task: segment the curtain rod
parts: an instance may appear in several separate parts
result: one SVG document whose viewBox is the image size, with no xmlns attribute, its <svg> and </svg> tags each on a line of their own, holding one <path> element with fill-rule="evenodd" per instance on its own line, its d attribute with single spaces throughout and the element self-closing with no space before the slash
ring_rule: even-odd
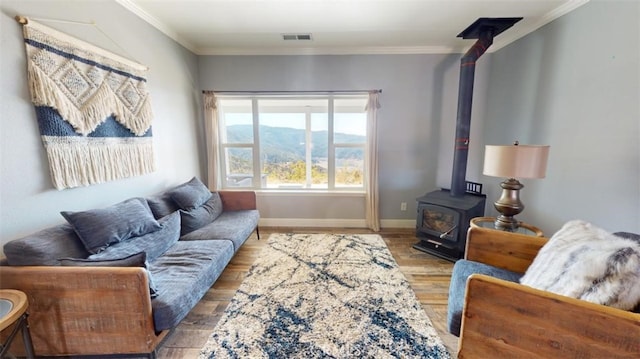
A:
<svg viewBox="0 0 640 359">
<path fill-rule="evenodd" d="M 342 90 L 320 91 L 232 91 L 210 90 L 203 90 L 202 93 L 204 94 L 208 93 L 225 94 L 298 94 L 303 93 L 307 94 L 346 93 L 371 93 L 369 92 L 378 93 L 382 93 L 382 89 L 374 89 L 372 90 Z"/>
</svg>

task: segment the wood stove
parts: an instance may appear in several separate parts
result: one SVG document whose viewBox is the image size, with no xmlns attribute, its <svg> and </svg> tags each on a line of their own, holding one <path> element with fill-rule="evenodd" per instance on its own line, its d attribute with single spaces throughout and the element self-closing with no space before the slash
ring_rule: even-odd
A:
<svg viewBox="0 0 640 359">
<path fill-rule="evenodd" d="M 457 36 L 466 39 L 477 39 L 476 43 L 461 58 L 457 114 L 453 166 L 450 191 L 445 189 L 428 193 L 417 199 L 418 205 L 416 227 L 416 235 L 421 240 L 412 247 L 449 260 L 455 261 L 464 257 L 466 242 L 466 236 L 471 218 L 483 216 L 485 204 L 485 196 L 481 194 L 481 185 L 474 184 L 480 186 L 480 191 L 469 191 L 469 184 L 475 185 L 466 181 L 466 168 L 468 156 L 471 114 L 475 68 L 476 61 L 493 44 L 493 38 L 522 19 L 523 18 L 480 18 Z"/>
<path fill-rule="evenodd" d="M 418 205 L 417 210 L 416 235 L 420 241 L 412 247 L 448 260 L 455 261 L 464 257 L 467 232 L 471 218 L 483 216 L 486 196 L 481 194 L 473 194 L 467 193 L 462 196 L 452 197 L 449 190 L 441 190 L 428 193 L 421 197 L 417 198 Z"/>
</svg>

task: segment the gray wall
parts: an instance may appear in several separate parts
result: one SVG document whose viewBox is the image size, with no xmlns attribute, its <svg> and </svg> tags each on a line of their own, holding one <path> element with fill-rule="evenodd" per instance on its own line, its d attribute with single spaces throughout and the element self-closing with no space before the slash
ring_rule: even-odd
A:
<svg viewBox="0 0 640 359">
<path fill-rule="evenodd" d="M 358 90 L 381 89 L 378 128 L 380 211 L 383 226 L 415 226 L 416 198 L 439 187 L 449 187 L 455 130 L 460 54 L 448 55 L 356 55 L 314 56 L 203 56 L 199 57 L 200 81 L 204 90 L 231 91 L 283 91 Z M 364 216 L 364 198 L 340 195 L 333 197 L 310 196 L 297 194 L 289 196 L 258 195 L 259 205 L 264 222 L 275 224 L 340 225 L 359 224 Z M 478 181 L 481 151 L 482 117 L 487 73 L 491 55 L 487 54 L 479 60 L 476 75 L 476 92 L 471 134 L 471 146 L 468 179 Z M 400 211 L 400 202 L 408 202 L 408 211 Z"/>
<path fill-rule="evenodd" d="M 201 140 L 199 134 L 201 112 L 199 86 L 197 82 L 197 57 L 116 3 L 109 1 L 3 1 L 0 6 L 0 31 L 1 37 L 0 74 L 0 244 L 51 225 L 63 222 L 60 210 L 85 210 L 109 205 L 133 196 L 144 196 L 202 174 L 202 160 L 199 150 Z M 13 19 L 17 14 L 37 18 L 59 19 L 83 22 L 95 21 L 107 37 L 91 26 L 40 21 L 46 25 L 146 65 L 150 68 L 147 77 L 154 115 L 153 128 L 157 171 L 148 175 L 80 188 L 57 191 L 52 186 L 45 152 L 39 135 L 34 108 L 30 101 L 26 80 L 25 48 L 22 35 L 22 27 Z"/>
<path fill-rule="evenodd" d="M 486 215 L 497 215 L 492 203 L 499 195 L 501 179 L 481 175 L 485 144 L 508 144 L 518 139 L 522 144 L 550 144 L 551 150 L 547 178 L 540 180 L 523 180 L 525 187 L 521 193 L 526 209 L 518 218 L 541 228 L 549 236 L 570 219 L 585 219 L 610 230 L 640 231 L 640 30 L 640 3 L 633 1 L 604 1 L 594 0 L 510 45 L 480 59 L 477 68 L 467 180 L 482 182 L 487 198 Z M 439 187 L 449 187 L 457 91 L 459 55 L 283 56 L 203 56 L 199 58 L 202 89 L 247 91 L 274 90 L 317 90 L 382 89 L 379 131 L 381 217 L 385 226 L 410 226 L 415 212 L 415 197 Z M 258 197 L 263 217 L 274 219 L 315 218 L 330 224 L 337 220 L 362 218 L 364 212 L 361 198 L 273 197 Z M 410 210 L 400 213 L 399 202 L 407 202 Z"/>
<path fill-rule="evenodd" d="M 109 205 L 132 196 L 143 196 L 204 173 L 203 139 L 201 121 L 200 90 L 317 90 L 382 89 L 379 131 L 381 212 L 384 225 L 413 225 L 416 198 L 428 191 L 449 186 L 460 55 L 418 55 L 247 57 L 193 55 L 149 25 L 114 2 L 44 1 L 1 1 L 0 10 L 0 244 L 61 221 L 60 210 L 80 210 Z M 571 218 L 583 218 L 611 230 L 640 231 L 640 61 L 640 4 L 634 1 L 593 1 L 493 54 L 486 54 L 478 61 L 467 180 L 482 182 L 488 195 L 487 214 L 495 214 L 490 204 L 498 195 L 500 179 L 481 176 L 483 144 L 506 144 L 516 139 L 524 143 L 539 143 L 552 145 L 547 179 L 524 181 L 523 200 L 528 207 L 520 217 L 550 234 Z M 59 191 L 52 188 L 46 159 L 26 85 L 25 51 L 20 27 L 13 18 L 17 14 L 35 17 L 96 22 L 112 41 L 90 26 L 50 23 L 45 24 L 149 66 L 148 78 L 154 113 L 154 140 L 158 171 L 149 175 L 81 188 Z M 364 218 L 362 197 L 288 197 L 260 196 L 259 205 L 264 219 L 306 220 L 310 223 L 348 225 Z M 408 202 L 408 211 L 400 212 L 400 202 Z"/>
<path fill-rule="evenodd" d="M 527 207 L 519 218 L 541 227 L 549 236 L 565 222 L 572 219 L 584 219 L 611 231 L 624 230 L 640 233 L 640 1 L 592 1 L 494 54 L 493 53 L 484 136 L 487 144 L 507 144 L 516 139 L 523 143 L 551 145 L 547 178 L 539 180 L 523 180 L 522 198 Z M 483 181 L 489 192 L 489 198 L 497 198 L 499 178 L 484 177 Z"/>
</svg>

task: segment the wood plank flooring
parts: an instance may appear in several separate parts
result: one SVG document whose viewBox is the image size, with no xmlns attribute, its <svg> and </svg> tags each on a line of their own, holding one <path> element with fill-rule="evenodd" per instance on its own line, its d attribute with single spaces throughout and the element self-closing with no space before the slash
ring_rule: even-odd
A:
<svg viewBox="0 0 640 359">
<path fill-rule="evenodd" d="M 197 358 L 200 350 L 206 342 L 231 299 L 242 282 L 254 261 L 260 253 L 270 234 L 275 233 L 375 233 L 365 229 L 290 228 L 260 227 L 261 240 L 258 240 L 255 232 L 239 250 L 214 285 L 180 324 L 167 337 L 158 349 L 158 359 L 169 359 Z M 448 333 L 446 329 L 446 316 L 448 289 L 453 263 L 414 249 L 412 245 L 417 242 L 414 230 L 408 229 L 385 229 L 377 233 L 383 237 L 400 268 L 415 292 L 419 300 L 453 357 L 457 354 L 458 338 Z"/>
</svg>

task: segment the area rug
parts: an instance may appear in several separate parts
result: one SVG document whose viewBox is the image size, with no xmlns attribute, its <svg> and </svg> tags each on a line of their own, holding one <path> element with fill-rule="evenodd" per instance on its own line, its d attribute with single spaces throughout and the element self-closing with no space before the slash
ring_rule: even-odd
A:
<svg viewBox="0 0 640 359">
<path fill-rule="evenodd" d="M 208 341 L 201 351 L 200 358 L 449 358 L 451 357 L 381 237 L 377 235 L 295 234 L 273 234 L 236 293 Z"/>
</svg>

